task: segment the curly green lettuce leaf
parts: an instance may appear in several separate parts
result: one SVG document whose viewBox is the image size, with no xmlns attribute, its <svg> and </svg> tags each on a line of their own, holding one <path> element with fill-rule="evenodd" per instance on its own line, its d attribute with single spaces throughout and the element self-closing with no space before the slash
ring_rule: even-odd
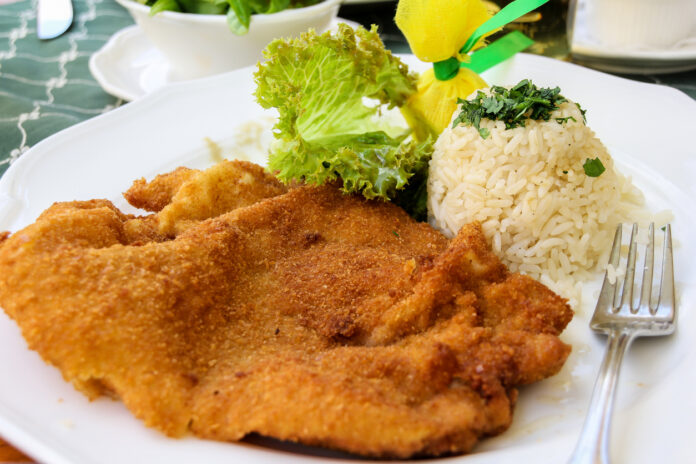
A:
<svg viewBox="0 0 696 464">
<path fill-rule="evenodd" d="M 432 152 L 432 142 L 417 143 L 409 139 L 410 128 L 396 125 L 383 114 L 383 110 L 401 106 L 416 89 L 416 78 L 401 61 L 385 49 L 374 27 L 369 31 L 361 27 L 354 29 L 341 23 L 336 33 L 327 32 L 321 35 L 311 31 L 294 40 L 277 40 L 268 45 L 264 53 L 266 61 L 260 63 L 255 76 L 257 101 L 265 108 L 276 108 L 280 114 L 274 129 L 275 141 L 269 154 L 269 168 L 283 181 L 299 180 L 316 185 L 340 179 L 344 192 L 360 192 L 367 198 L 395 199 L 401 191 L 420 188 L 411 181 L 415 174 L 423 171 Z"/>
</svg>

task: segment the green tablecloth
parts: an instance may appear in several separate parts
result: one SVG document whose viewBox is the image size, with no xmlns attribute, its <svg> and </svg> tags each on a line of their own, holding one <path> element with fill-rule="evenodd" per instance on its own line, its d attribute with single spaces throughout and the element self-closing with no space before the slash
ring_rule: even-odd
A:
<svg viewBox="0 0 696 464">
<path fill-rule="evenodd" d="M 90 74 L 88 64 L 90 56 L 106 42 L 114 32 L 133 23 L 129 14 L 119 5 L 112 0 L 73 0 L 74 12 L 74 21 L 68 32 L 53 40 L 41 41 L 36 37 L 36 0 L 23 0 L 18 2 L 0 6 L 0 176 L 4 173 L 10 163 L 39 141 L 56 132 L 121 105 L 124 102 L 104 92 Z"/>
<path fill-rule="evenodd" d="M 53 40 L 41 41 L 36 37 L 36 0 L 23 0 L 0 6 L 0 177 L 7 169 L 9 164 L 34 145 L 51 134 L 84 120 L 108 111 L 124 103 L 104 92 L 92 77 L 88 69 L 88 60 L 115 32 L 133 23 L 127 12 L 113 0 L 73 0 L 75 18 L 71 29 L 65 34 Z M 393 21 L 396 1 L 344 5 L 338 15 L 367 25 L 378 24 L 386 45 L 396 52 L 409 52 L 408 46 Z M 643 81 L 668 85 L 680 89 L 696 99 L 696 70 L 691 72 L 662 76 L 625 76 Z"/>
</svg>

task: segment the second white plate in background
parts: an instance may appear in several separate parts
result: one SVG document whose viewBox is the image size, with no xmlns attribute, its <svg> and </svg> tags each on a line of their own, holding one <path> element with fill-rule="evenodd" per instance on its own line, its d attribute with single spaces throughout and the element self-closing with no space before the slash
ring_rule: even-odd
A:
<svg viewBox="0 0 696 464">
<path fill-rule="evenodd" d="M 127 101 L 133 101 L 169 84 L 181 81 L 170 72 L 170 67 L 165 58 L 154 46 L 145 35 L 138 25 L 133 25 L 116 32 L 104 46 L 92 55 L 89 62 L 89 68 L 93 76 L 104 90 L 110 94 Z M 331 24 L 331 28 L 335 28 L 339 23 L 345 23 L 353 27 L 357 27 L 357 23 L 337 17 Z"/>
<path fill-rule="evenodd" d="M 609 72 L 620 73 L 651 74 L 659 74 L 679 72 L 696 68 L 696 30 L 693 37 L 685 39 L 671 47 L 618 47 L 605 44 L 592 29 L 586 0 L 578 0 L 575 17 L 573 38 L 571 48 L 573 60 L 583 65 Z"/>
</svg>

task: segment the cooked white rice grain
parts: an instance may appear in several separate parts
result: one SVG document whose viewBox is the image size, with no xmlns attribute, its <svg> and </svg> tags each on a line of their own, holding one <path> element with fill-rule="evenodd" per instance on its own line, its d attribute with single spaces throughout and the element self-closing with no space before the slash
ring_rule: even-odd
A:
<svg viewBox="0 0 696 464">
<path fill-rule="evenodd" d="M 494 251 L 512 271 L 523 272 L 546 283 L 555 291 L 571 300 L 571 304 L 579 302 L 581 286 L 576 284 L 593 276 L 606 262 L 616 226 L 620 222 L 633 222 L 650 216 L 643 206 L 643 196 L 630 180 L 616 171 L 612 158 L 590 128 L 583 123 L 583 117 L 575 102 L 564 102 L 548 121 L 527 121 L 526 126 L 507 130 L 501 121 L 482 120 L 480 124 L 491 132 L 484 140 L 475 128 L 461 124 L 454 128 L 447 128 L 438 139 L 430 165 L 428 188 L 429 221 L 451 238 L 465 223 L 479 221 Z M 599 157 L 606 170 L 599 177 L 593 178 L 586 175 L 583 168 L 584 161 Z M 569 116 L 575 118 L 560 125 L 554 118 Z M 617 276 L 612 268 L 612 278 Z"/>
</svg>

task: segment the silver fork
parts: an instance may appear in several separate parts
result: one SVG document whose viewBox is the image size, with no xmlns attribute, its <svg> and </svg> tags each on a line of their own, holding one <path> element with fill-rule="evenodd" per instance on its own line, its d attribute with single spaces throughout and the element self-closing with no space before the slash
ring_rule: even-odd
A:
<svg viewBox="0 0 696 464">
<path fill-rule="evenodd" d="M 636 240 L 638 225 L 633 224 L 623 288 L 619 291 L 619 278 L 612 285 L 607 271 L 590 325 L 591 329 L 608 334 L 608 346 L 593 391 L 583 429 L 569 464 L 609 464 L 609 441 L 611 418 L 620 365 L 626 350 L 635 337 L 668 335 L 675 331 L 676 309 L 674 299 L 674 285 L 671 228 L 666 225 L 663 249 L 662 276 L 657 301 L 652 301 L 652 289 L 654 258 L 654 224 L 650 225 L 643 269 L 642 288 L 638 305 L 634 304 L 634 282 L 637 245 Z M 618 225 L 615 235 L 609 261 L 614 268 L 618 268 L 620 257 L 622 226 Z"/>
</svg>

